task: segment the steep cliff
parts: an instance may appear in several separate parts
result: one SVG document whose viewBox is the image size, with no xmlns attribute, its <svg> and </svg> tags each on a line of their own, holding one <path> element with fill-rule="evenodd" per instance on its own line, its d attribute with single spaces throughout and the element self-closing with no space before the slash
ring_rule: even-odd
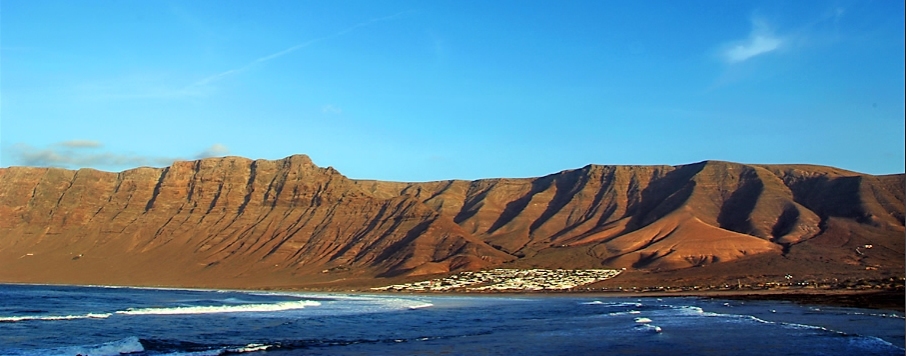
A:
<svg viewBox="0 0 906 356">
<path fill-rule="evenodd" d="M 307 156 L 298 155 L 275 161 L 228 157 L 176 163 L 163 169 L 140 168 L 112 174 L 85 168 L 75 171 L 52 168 L 13 167 L 0 169 L 0 281 L 21 282 L 191 285 L 198 286 L 281 286 L 336 282 L 343 279 L 407 276 L 492 267 L 507 264 L 552 267 L 620 267 L 651 270 L 676 269 L 727 262 L 758 255 L 786 256 L 804 245 L 808 251 L 848 251 L 837 262 L 860 267 L 903 268 L 904 237 L 904 175 L 872 176 L 826 167 L 799 165 L 749 165 L 710 161 L 680 166 L 589 166 L 537 178 L 411 183 L 351 180 L 331 168 L 316 167 Z M 853 248 L 864 240 L 872 242 L 872 260 Z"/>
</svg>

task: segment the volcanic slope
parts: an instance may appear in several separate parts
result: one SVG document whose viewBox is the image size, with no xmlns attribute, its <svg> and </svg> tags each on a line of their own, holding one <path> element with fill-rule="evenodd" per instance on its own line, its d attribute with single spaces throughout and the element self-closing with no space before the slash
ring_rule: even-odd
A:
<svg viewBox="0 0 906 356">
<path fill-rule="evenodd" d="M 903 272 L 904 239 L 904 175 L 870 176 L 828 167 L 801 165 L 749 165 L 712 161 L 680 166 L 588 166 L 537 178 L 405 183 L 348 179 L 332 168 L 318 168 L 307 156 L 297 155 L 274 161 L 228 157 L 176 163 L 163 169 L 139 168 L 119 173 L 48 168 L 13 167 L 0 169 L 0 281 L 18 282 L 245 287 L 303 286 L 387 277 L 404 277 L 501 266 L 564 268 L 622 268 L 645 270 L 673 270 L 699 266 L 727 266 L 759 256 L 808 260 L 817 255 L 838 267 Z M 753 263 L 755 269 L 771 267 Z"/>
</svg>

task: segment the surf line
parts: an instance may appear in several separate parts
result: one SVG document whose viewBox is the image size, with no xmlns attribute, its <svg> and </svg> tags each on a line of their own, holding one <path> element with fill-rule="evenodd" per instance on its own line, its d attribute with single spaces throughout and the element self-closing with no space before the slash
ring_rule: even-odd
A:
<svg viewBox="0 0 906 356">
<path fill-rule="evenodd" d="M 318 306 L 322 303 L 315 301 L 311 301 L 304 300 L 300 301 L 284 302 L 270 304 L 223 305 L 219 306 L 192 306 L 161 308 L 144 308 L 124 310 L 115 312 L 116 314 L 129 315 L 169 315 L 192 314 L 230 313 L 241 312 L 263 312 L 280 311 L 300 309 L 310 306 Z"/>
<path fill-rule="evenodd" d="M 15 322 L 35 320 L 42 321 L 56 321 L 86 319 L 105 319 L 114 314 L 125 315 L 172 315 L 195 314 L 231 313 L 248 312 L 269 312 L 302 309 L 306 307 L 321 305 L 321 302 L 302 300 L 298 301 L 284 302 L 269 304 L 221 305 L 222 306 L 191 306 L 160 308 L 140 308 L 123 310 L 112 313 L 90 313 L 78 315 L 50 315 L 0 316 L 0 323 L 5 322 Z"/>
<path fill-rule="evenodd" d="M 0 323 L 5 322 L 15 322 L 32 320 L 53 321 L 67 320 L 86 319 L 104 319 L 110 317 L 112 313 L 90 313 L 82 315 L 49 316 L 14 316 L 0 317 Z"/>
</svg>

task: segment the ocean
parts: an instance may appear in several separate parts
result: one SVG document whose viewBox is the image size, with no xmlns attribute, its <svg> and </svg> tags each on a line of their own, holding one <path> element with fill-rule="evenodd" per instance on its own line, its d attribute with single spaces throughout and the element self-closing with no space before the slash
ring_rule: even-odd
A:
<svg viewBox="0 0 906 356">
<path fill-rule="evenodd" d="M 294 355 L 643 355 L 671 354 L 690 355 L 904 355 L 904 313 L 890 311 L 803 305 L 773 301 L 741 301 L 691 297 L 650 298 L 625 298 L 578 295 L 507 295 L 353 294 L 253 291 L 162 289 L 86 286 L 0 285 L 0 355 L 225 355 L 229 354 Z"/>
</svg>

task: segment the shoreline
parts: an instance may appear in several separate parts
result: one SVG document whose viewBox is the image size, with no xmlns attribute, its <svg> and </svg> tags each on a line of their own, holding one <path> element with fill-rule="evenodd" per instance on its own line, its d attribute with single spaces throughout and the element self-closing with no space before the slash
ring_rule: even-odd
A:
<svg viewBox="0 0 906 356">
<path fill-rule="evenodd" d="M 857 293 L 783 293 L 771 295 L 757 294 L 721 296 L 721 298 L 725 299 L 751 301 L 787 301 L 799 304 L 819 305 L 839 307 L 897 311 L 902 313 L 906 312 L 906 307 L 904 301 L 906 294 L 902 291 L 897 291 L 868 291 Z"/>
<path fill-rule="evenodd" d="M 31 283 L 18 283 L 0 282 L 1 285 L 113 288 L 174 290 L 255 292 L 284 293 L 324 293 L 378 295 L 437 296 L 500 297 L 514 296 L 565 297 L 646 298 L 680 297 L 753 301 L 785 301 L 805 305 L 816 305 L 894 311 L 906 314 L 906 292 L 902 289 L 863 289 L 859 290 L 845 289 L 827 289 L 817 290 L 813 289 L 759 290 L 743 292 L 737 290 L 683 291 L 670 292 L 656 291 L 523 291 L 499 291 L 465 292 L 456 291 L 438 292 L 423 291 L 415 292 L 370 291 L 357 289 L 329 288 L 280 287 L 274 288 L 212 288 L 160 286 L 98 285 Z"/>
<path fill-rule="evenodd" d="M 577 297 L 581 296 L 611 298 L 687 298 L 718 299 L 752 301 L 785 301 L 803 305 L 829 306 L 894 311 L 906 313 L 906 292 L 898 290 L 825 290 L 804 292 L 797 290 L 761 291 L 753 293 L 741 293 L 737 291 L 672 292 L 612 292 L 590 291 L 516 291 L 494 292 L 370 292 L 358 291 L 353 293 L 388 295 L 428 296 L 433 295 L 470 296 L 476 297 L 517 296 L 553 297 Z"/>
</svg>

